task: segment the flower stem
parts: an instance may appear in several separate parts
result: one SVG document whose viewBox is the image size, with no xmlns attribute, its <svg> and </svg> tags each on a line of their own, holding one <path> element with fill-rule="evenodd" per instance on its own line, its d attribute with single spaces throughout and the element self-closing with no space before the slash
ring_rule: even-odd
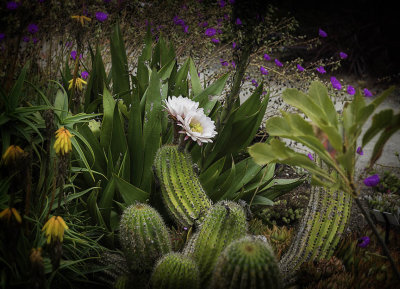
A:
<svg viewBox="0 0 400 289">
<path fill-rule="evenodd" d="M 354 199 L 368 223 L 378 240 L 381 246 L 391 265 L 394 272 L 399 280 L 400 280 L 400 273 L 396 266 L 396 265 L 391 255 L 389 250 L 384 241 L 377 230 L 370 216 L 362 205 L 359 198 L 358 197 L 354 198 Z"/>
</svg>

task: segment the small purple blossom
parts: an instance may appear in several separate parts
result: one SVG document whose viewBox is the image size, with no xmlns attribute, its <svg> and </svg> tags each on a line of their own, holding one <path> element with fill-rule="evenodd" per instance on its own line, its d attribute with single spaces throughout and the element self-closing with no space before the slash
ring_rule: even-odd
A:
<svg viewBox="0 0 400 289">
<path fill-rule="evenodd" d="M 72 41 L 67 41 L 65 45 L 65 46 L 69 48 L 70 47 L 72 47 Z"/>
<path fill-rule="evenodd" d="M 365 97 L 372 97 L 373 96 L 371 92 L 366 88 L 363 90 Z"/>
<path fill-rule="evenodd" d="M 331 83 L 333 87 L 334 88 L 338 90 L 341 90 L 342 87 L 340 81 L 336 79 L 338 78 L 332 76 L 330 79 Z"/>
<path fill-rule="evenodd" d="M 223 66 L 227 66 L 230 64 L 228 62 L 221 58 L 220 60 L 220 64 Z"/>
<path fill-rule="evenodd" d="M 189 229 L 186 227 L 182 228 L 186 231 Z"/>
<path fill-rule="evenodd" d="M 213 38 L 210 40 L 214 43 L 218 43 L 221 41 L 217 38 Z"/>
<path fill-rule="evenodd" d="M 302 72 L 303 70 L 304 72 L 304 68 L 299 64 L 297 64 L 297 67 L 298 71 Z"/>
<path fill-rule="evenodd" d="M 264 60 L 269 61 L 271 60 L 271 58 L 268 54 L 264 54 L 263 56 Z"/>
<path fill-rule="evenodd" d="M 316 69 L 319 73 L 323 74 L 327 73 L 326 72 L 323 66 L 321 66 Z"/>
<path fill-rule="evenodd" d="M 22 41 L 28 43 L 30 40 L 29 36 L 23 36 Z"/>
<path fill-rule="evenodd" d="M 189 26 L 187 25 L 186 25 L 183 27 L 184 33 L 189 33 L 188 28 L 189 30 Z"/>
<path fill-rule="evenodd" d="M 283 67 L 283 64 L 277 59 L 275 59 L 275 64 L 279 67 Z"/>
<path fill-rule="evenodd" d="M 232 48 L 235 49 L 237 46 L 236 42 L 233 42 L 232 44 Z"/>
<path fill-rule="evenodd" d="M 229 20 L 230 18 L 229 14 L 224 14 L 224 18 L 225 20 Z"/>
<path fill-rule="evenodd" d="M 185 25 L 185 21 L 184 20 L 179 18 L 178 16 L 174 16 L 173 21 L 175 25 L 183 26 Z"/>
<path fill-rule="evenodd" d="M 341 59 L 345 59 L 349 56 L 344 52 L 340 52 L 339 55 Z"/>
<path fill-rule="evenodd" d="M 238 25 L 242 25 L 242 20 L 241 22 L 240 18 L 236 18 L 235 24 Z"/>
<path fill-rule="evenodd" d="M 83 71 L 81 74 L 81 77 L 86 80 L 89 76 L 89 73 L 87 71 Z"/>
<path fill-rule="evenodd" d="M 29 33 L 33 34 L 37 33 L 39 29 L 37 25 L 33 23 L 32 23 L 30 24 L 29 24 L 27 28 Z"/>
<path fill-rule="evenodd" d="M 225 7 L 226 4 L 224 0 L 219 0 L 218 3 L 221 8 Z"/>
<path fill-rule="evenodd" d="M 327 33 L 323 30 L 320 28 L 319 31 L 319 36 L 324 38 L 327 37 Z"/>
<path fill-rule="evenodd" d="M 357 245 L 362 248 L 366 248 L 369 244 L 370 242 L 370 238 L 368 236 L 365 236 L 361 237 L 358 241 Z"/>
<path fill-rule="evenodd" d="M 220 29 L 218 29 L 216 30 L 218 34 L 222 34 L 224 32 Z"/>
<path fill-rule="evenodd" d="M 206 28 L 205 35 L 211 37 L 215 35 L 216 33 L 216 29 L 214 28 L 208 28 L 207 30 Z"/>
<path fill-rule="evenodd" d="M 5 38 L 5 34 L 4 33 L 0 33 L 0 41 L 3 41 Z"/>
<path fill-rule="evenodd" d="M 264 75 L 268 75 L 268 73 L 267 69 L 266 69 L 262 66 L 261 65 L 260 70 L 261 74 Z"/>
<path fill-rule="evenodd" d="M 18 3 L 14 1 L 9 1 L 6 6 L 8 10 L 16 10 L 18 7 Z"/>
<path fill-rule="evenodd" d="M 38 39 L 35 37 L 32 37 L 32 41 L 34 45 L 35 44 L 38 42 Z"/>
<path fill-rule="evenodd" d="M 107 20 L 108 16 L 108 14 L 104 12 L 100 11 L 96 12 L 95 16 L 98 21 L 103 22 Z"/>
<path fill-rule="evenodd" d="M 349 85 L 347 89 L 347 93 L 351 95 L 354 95 L 356 92 L 355 88 L 350 85 Z"/>
<path fill-rule="evenodd" d="M 253 86 L 258 87 L 258 83 L 255 79 L 251 79 L 253 80 L 251 81 Z"/>
<path fill-rule="evenodd" d="M 78 51 L 73 50 L 72 52 L 71 50 L 70 57 L 74 60 L 76 60 L 77 52 Z"/>
<path fill-rule="evenodd" d="M 364 181 L 363 181 L 366 186 L 373 187 L 377 185 L 380 181 L 379 175 L 378 174 L 374 174 L 376 175 L 373 175 L 364 179 Z"/>
<path fill-rule="evenodd" d="M 208 26 L 208 22 L 206 21 L 202 21 L 204 22 L 200 22 L 199 25 L 201 27 L 207 27 Z"/>
<path fill-rule="evenodd" d="M 364 154 L 361 146 L 359 146 L 359 148 L 358 146 L 356 150 L 357 154 L 362 155 Z"/>
<path fill-rule="evenodd" d="M 308 153 L 307 157 L 312 161 L 314 161 L 314 159 L 311 153 Z"/>
<path fill-rule="evenodd" d="M 234 69 L 236 68 L 236 64 L 235 61 L 232 61 L 231 64 Z"/>
</svg>

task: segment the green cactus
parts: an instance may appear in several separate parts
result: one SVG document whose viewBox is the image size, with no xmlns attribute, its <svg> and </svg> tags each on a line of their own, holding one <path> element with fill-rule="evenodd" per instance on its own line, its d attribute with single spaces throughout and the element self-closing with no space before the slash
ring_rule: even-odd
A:
<svg viewBox="0 0 400 289">
<path fill-rule="evenodd" d="M 152 288 L 157 289 L 198 289 L 200 285 L 199 271 L 197 266 L 195 262 L 190 258 L 180 253 L 169 253 L 162 257 L 156 265 L 153 273 L 151 277 L 150 281 Z"/>
<path fill-rule="evenodd" d="M 126 208 L 122 215 L 120 225 L 120 240 L 130 270 L 135 271 L 140 271 L 151 270 L 158 258 L 171 251 L 171 245 L 169 235 L 166 227 L 162 218 L 156 210 L 147 204 L 137 203 Z"/>
<path fill-rule="evenodd" d="M 281 259 L 279 265 L 284 277 L 285 283 L 291 283 L 296 278 L 296 273 L 302 264 L 309 261 L 324 259 L 329 259 L 333 254 L 334 250 L 337 245 L 344 230 L 350 215 L 350 210 L 352 203 L 352 197 L 348 194 L 342 191 L 337 191 L 320 187 L 313 187 L 311 193 L 309 203 L 296 235 L 293 239 L 290 247 Z"/>
<path fill-rule="evenodd" d="M 214 270 L 210 288 L 215 289 L 223 289 L 227 288 L 234 289 L 257 289 L 272 288 L 277 289 L 282 287 L 282 281 L 280 271 L 275 257 L 273 251 L 265 239 L 264 242 L 261 238 L 253 236 L 247 236 L 232 242 L 223 252 L 219 257 Z"/>
<path fill-rule="evenodd" d="M 163 201 L 169 211 L 176 222 L 184 227 L 190 227 L 194 224 L 196 220 L 201 220 L 211 206 L 211 201 L 206 194 L 200 183 L 198 176 L 193 170 L 193 164 L 189 153 L 179 151 L 177 146 L 171 145 L 165 145 L 158 150 L 155 160 L 155 171 L 161 185 Z"/>
<path fill-rule="evenodd" d="M 193 241 L 189 241 L 189 245 L 194 247 L 183 251 L 187 252 L 196 261 L 199 267 L 201 282 L 201 288 L 205 288 L 210 278 L 218 257 L 223 250 L 233 241 L 245 236 L 247 232 L 247 224 L 245 214 L 243 208 L 237 203 L 230 201 L 220 201 L 211 208 L 200 228 L 197 236 L 195 233 Z"/>
</svg>

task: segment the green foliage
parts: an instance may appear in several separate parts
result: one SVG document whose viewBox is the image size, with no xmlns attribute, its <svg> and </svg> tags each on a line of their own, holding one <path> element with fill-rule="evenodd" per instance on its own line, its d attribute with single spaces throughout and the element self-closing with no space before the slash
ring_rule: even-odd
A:
<svg viewBox="0 0 400 289">
<path fill-rule="evenodd" d="M 210 288 L 253 289 L 260 288 L 282 288 L 282 282 L 278 265 L 273 251 L 267 242 L 251 236 L 247 236 L 238 240 L 232 242 L 222 253 L 219 257 L 214 270 Z"/>
<path fill-rule="evenodd" d="M 210 199 L 208 198 L 201 185 L 198 177 L 193 170 L 193 164 L 189 153 L 179 151 L 177 146 L 165 145 L 158 150 L 155 160 L 155 171 L 161 184 L 162 194 L 162 198 L 165 205 L 169 212 L 178 224 L 184 227 L 191 227 L 197 220 L 202 221 L 204 217 L 211 205 Z"/>
<path fill-rule="evenodd" d="M 357 192 L 354 188 L 354 170 L 357 140 L 361 133 L 361 128 L 378 105 L 392 92 L 393 88 L 389 89 L 367 105 L 361 93 L 357 92 L 352 102 L 346 104 L 342 116 L 337 113 L 324 85 L 318 82 L 313 82 L 309 88 L 308 95 L 296 89 L 286 89 L 282 96 L 284 101 L 302 111 L 311 121 L 306 120 L 298 114 L 283 113 L 283 117 L 273 117 L 266 122 L 267 132 L 272 136 L 288 138 L 300 143 L 310 148 L 327 167 L 328 171 L 324 169 L 304 155 L 293 151 L 278 139 L 273 139 L 270 143 L 256 144 L 249 148 L 249 152 L 258 164 L 263 164 L 273 162 L 278 162 L 302 167 L 313 174 L 313 182 L 318 185 L 337 188 L 355 196 Z M 387 140 L 400 126 L 398 116 L 394 116 L 391 111 L 382 111 L 374 116 L 372 125 L 363 136 L 363 147 L 367 144 L 375 134 L 383 130 L 380 140 L 376 143 L 370 162 L 370 167 L 380 155 L 383 146 Z M 321 142 L 326 139 L 334 150 L 328 151 Z M 328 170 L 333 170 L 336 174 L 331 174 Z"/>
<path fill-rule="evenodd" d="M 163 256 L 158 262 L 155 266 L 153 273 L 150 280 L 152 288 L 167 289 L 184 289 L 191 288 L 196 289 L 200 288 L 200 282 L 199 271 L 195 262 L 190 258 L 179 253 L 170 253 Z"/>
<path fill-rule="evenodd" d="M 189 254 L 196 262 L 199 268 L 202 288 L 209 282 L 218 257 L 223 250 L 233 241 L 242 237 L 244 237 L 247 231 L 247 224 L 245 214 L 242 207 L 236 203 L 231 201 L 220 201 L 213 206 L 205 218 L 198 232 L 197 238 L 193 240 L 193 250 L 187 250 Z"/>
<path fill-rule="evenodd" d="M 144 271 L 149 270 L 153 267 L 156 260 L 161 256 L 171 251 L 171 245 L 168 232 L 163 220 L 157 211 L 148 205 L 140 203 L 127 207 L 121 217 L 120 228 L 120 242 L 123 248 L 129 267 L 131 271 Z"/>
</svg>

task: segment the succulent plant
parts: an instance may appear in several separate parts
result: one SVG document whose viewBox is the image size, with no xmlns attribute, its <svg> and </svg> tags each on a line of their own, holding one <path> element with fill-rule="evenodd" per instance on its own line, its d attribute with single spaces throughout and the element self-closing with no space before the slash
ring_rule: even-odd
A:
<svg viewBox="0 0 400 289">
<path fill-rule="evenodd" d="M 137 203 L 126 208 L 122 215 L 120 225 L 120 241 L 130 270 L 135 271 L 143 271 L 152 269 L 156 260 L 165 254 L 171 251 L 171 245 L 167 229 L 161 216 L 156 210 L 147 204 Z"/>
<path fill-rule="evenodd" d="M 212 203 L 206 194 L 200 183 L 199 179 L 193 168 L 193 164 L 189 153 L 179 151 L 178 146 L 172 145 L 165 145 L 158 150 L 154 164 L 156 174 L 161 184 L 162 198 L 168 210 L 177 223 L 184 227 L 191 227 L 197 220 L 201 221 L 210 207 Z"/>
<path fill-rule="evenodd" d="M 272 247 L 273 248 L 277 258 L 279 259 L 283 253 L 287 250 L 290 245 L 293 238 L 293 228 L 288 229 L 287 227 L 283 226 L 279 227 L 274 225 L 272 229 L 268 228 L 264 233 Z"/>
<path fill-rule="evenodd" d="M 232 242 L 223 252 L 219 257 L 213 273 L 211 284 L 211 289 L 223 289 L 227 288 L 236 289 L 250 289 L 273 288 L 282 288 L 281 274 L 275 257 L 271 248 L 267 242 L 251 236 L 247 236 L 238 240 Z"/>
<path fill-rule="evenodd" d="M 199 271 L 197 266 L 195 262 L 190 258 L 180 253 L 168 253 L 161 258 L 156 264 L 152 275 L 150 281 L 152 288 L 157 289 L 198 289 L 200 285 Z"/>
<path fill-rule="evenodd" d="M 185 250 L 197 263 L 199 267 L 201 282 L 201 288 L 205 288 L 210 278 L 218 257 L 223 250 L 233 241 L 245 236 L 247 231 L 247 223 L 245 214 L 243 208 L 237 203 L 230 201 L 220 201 L 214 205 L 206 216 L 204 222 L 202 223 L 197 236 L 195 233 L 195 238 L 186 246 L 193 246 L 193 249 L 190 248 Z"/>
</svg>

